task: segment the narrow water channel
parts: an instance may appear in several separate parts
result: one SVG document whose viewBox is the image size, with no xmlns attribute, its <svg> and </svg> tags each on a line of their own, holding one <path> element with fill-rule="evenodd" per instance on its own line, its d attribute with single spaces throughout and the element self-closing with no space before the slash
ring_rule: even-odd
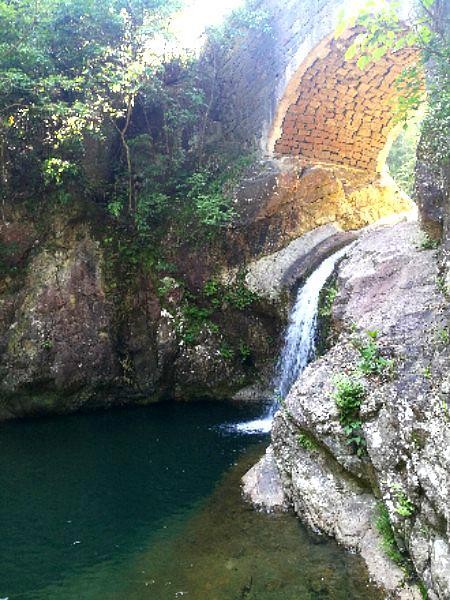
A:
<svg viewBox="0 0 450 600">
<path fill-rule="evenodd" d="M 241 598 L 262 600 L 379 599 L 378 592 L 367 585 L 366 572 L 358 558 L 341 550 L 332 542 L 307 532 L 292 515 L 274 517 L 254 512 L 240 500 L 239 478 L 269 442 L 267 436 L 247 436 L 220 426 L 254 417 L 259 409 L 240 409 L 222 404 L 202 403 L 186 405 L 168 404 L 144 408 L 1 424 L 0 433 L 0 598 L 12 600 L 138 600 L 142 599 L 161 600 L 184 597 L 190 600 L 232 600 Z"/>
</svg>

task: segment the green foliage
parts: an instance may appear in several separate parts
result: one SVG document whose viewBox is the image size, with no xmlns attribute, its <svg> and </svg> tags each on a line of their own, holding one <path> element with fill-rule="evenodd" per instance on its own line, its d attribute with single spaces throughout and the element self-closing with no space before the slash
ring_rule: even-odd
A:
<svg viewBox="0 0 450 600">
<path fill-rule="evenodd" d="M 394 364 L 393 360 L 384 358 L 381 354 L 377 343 L 378 335 L 378 331 L 366 331 L 367 339 L 362 340 L 356 339 L 354 340 L 354 344 L 360 355 L 361 359 L 358 363 L 358 370 L 365 375 L 381 375 L 387 371 L 392 372 Z"/>
<path fill-rule="evenodd" d="M 143 234 L 148 233 L 151 229 L 151 224 L 156 222 L 165 212 L 170 202 L 168 195 L 160 192 L 152 192 L 154 193 L 142 194 L 138 195 L 136 205 L 136 209 L 134 217 L 135 222 L 138 233 Z"/>
<path fill-rule="evenodd" d="M 405 563 L 405 557 L 398 548 L 393 529 L 390 520 L 388 511 L 385 505 L 381 502 L 379 502 L 377 508 L 377 516 L 375 524 L 378 531 L 381 537 L 381 546 L 387 556 L 396 564 L 403 567 Z"/>
<path fill-rule="evenodd" d="M 327 288 L 321 303 L 319 310 L 319 316 L 323 317 L 327 317 L 331 316 L 332 312 L 332 307 L 335 299 L 338 293 L 338 290 L 336 284 L 334 284 Z"/>
<path fill-rule="evenodd" d="M 448 67 L 450 60 L 450 47 L 447 28 L 448 18 L 446 0 L 419 0 L 412 24 L 409 29 L 405 28 L 400 18 L 401 1 L 396 0 L 384 3 L 381 8 L 372 1 L 366 3 L 366 7 L 355 17 L 346 20 L 344 13 L 335 36 L 340 36 L 347 27 L 360 26 L 364 28 L 349 48 L 346 56 L 349 61 L 358 55 L 358 64 L 361 69 L 369 68 L 371 63 L 378 60 L 388 52 L 408 48 L 419 49 L 420 58 L 417 64 L 405 68 L 397 82 L 399 97 L 396 113 L 396 121 L 407 123 L 411 113 L 426 103 L 427 111 L 422 126 L 421 146 L 429 164 L 442 176 L 450 157 L 450 71 Z M 423 82 L 423 72 L 426 67 L 428 71 L 427 92 L 425 97 Z"/>
<path fill-rule="evenodd" d="M 310 451 L 314 451 L 318 449 L 318 444 L 314 437 L 308 433 L 306 432 L 300 432 L 297 437 L 298 444 L 303 448 L 306 450 Z"/>
<path fill-rule="evenodd" d="M 395 502 L 395 510 L 397 514 L 406 518 L 411 517 L 415 513 L 416 509 L 414 505 L 409 499 L 403 489 L 397 484 L 392 485 L 392 490 Z"/>
<path fill-rule="evenodd" d="M 59 158 L 51 158 L 46 160 L 45 160 L 43 165 L 44 181 L 48 184 L 52 183 L 57 186 L 61 186 L 69 178 L 74 178 L 78 173 L 78 166 L 67 160 L 63 160 Z"/>
<path fill-rule="evenodd" d="M 431 368 L 429 365 L 423 368 L 423 375 L 427 380 L 431 380 L 432 376 Z"/>
<path fill-rule="evenodd" d="M 44 183 L 52 182 L 61 185 L 64 175 L 73 174 L 72 164 L 81 164 L 87 139 L 102 136 L 106 125 L 112 125 L 120 135 L 124 150 L 127 150 L 126 136 L 133 107 L 140 91 L 152 85 L 161 70 L 161 60 L 149 50 L 148 42 L 165 31 L 170 14 L 178 5 L 173 0 L 107 0 L 100 2 L 89 0 L 52 0 L 11 2 L 4 0 L 0 2 L 0 119 L 1 171 L 5 193 L 14 193 L 12 177 L 19 176 L 24 168 L 29 172 L 43 161 Z"/>
<path fill-rule="evenodd" d="M 177 271 L 177 266 L 173 263 L 168 262 L 164 259 L 158 258 L 155 265 L 155 270 L 158 272 L 173 273 Z"/>
<path fill-rule="evenodd" d="M 239 310 L 244 310 L 252 305 L 258 298 L 257 294 L 251 291 L 245 284 L 245 274 L 240 272 L 234 284 L 226 286 L 213 279 L 206 282 L 203 288 L 203 294 L 209 303 L 215 308 L 219 308 L 224 302 L 228 304 L 232 307 Z"/>
<path fill-rule="evenodd" d="M 428 600 L 428 593 L 427 589 L 425 585 L 422 581 L 418 581 L 417 584 L 423 600 Z"/>
<path fill-rule="evenodd" d="M 390 174 L 401 190 L 411 197 L 414 195 L 415 177 L 416 155 L 420 134 L 420 127 L 423 115 L 419 110 L 417 116 L 408 120 L 400 133 L 391 146 L 387 160 L 387 164 Z"/>
<path fill-rule="evenodd" d="M 446 345 L 450 344 L 450 333 L 449 328 L 445 327 L 443 327 L 436 330 L 436 340 Z"/>
<path fill-rule="evenodd" d="M 250 347 L 245 342 L 241 340 L 239 344 L 239 352 L 242 362 L 245 363 L 251 358 L 252 352 Z"/>
<path fill-rule="evenodd" d="M 181 312 L 182 316 L 177 325 L 177 331 L 182 341 L 189 345 L 192 345 L 198 342 L 199 337 L 203 329 L 210 324 L 210 318 L 213 312 L 210 308 L 200 307 L 187 301 L 182 307 Z"/>
<path fill-rule="evenodd" d="M 339 414 L 339 419 L 342 426 L 347 437 L 347 443 L 353 447 L 359 457 L 366 454 L 366 444 L 362 429 L 362 423 L 359 415 L 361 405 L 365 396 L 365 388 L 361 381 L 353 377 L 343 376 L 335 379 L 335 388 L 334 397 Z"/>
<path fill-rule="evenodd" d="M 345 376 L 335 379 L 335 391 L 334 396 L 339 412 L 340 423 L 345 426 L 360 414 L 359 413 L 360 407 L 365 395 L 365 389 L 362 382 L 354 378 Z"/>
<path fill-rule="evenodd" d="M 230 221 L 234 214 L 231 205 L 230 200 L 222 193 L 221 188 L 220 181 L 213 179 L 210 173 L 204 172 L 196 172 L 189 177 L 186 183 L 188 188 L 187 197 L 192 203 L 193 209 L 201 224 L 215 227 L 224 225 Z"/>
<path fill-rule="evenodd" d="M 231 306 L 240 310 L 244 310 L 252 305 L 257 300 L 258 296 L 245 285 L 245 276 L 241 274 L 234 285 L 228 288 L 223 297 L 225 302 L 231 305 Z"/>
<path fill-rule="evenodd" d="M 224 360 L 229 360 L 233 359 L 234 355 L 234 351 L 233 350 L 226 342 L 222 343 L 219 349 L 219 352 L 222 358 L 226 359 Z"/>
<path fill-rule="evenodd" d="M 157 48 L 168 36 L 169 19 L 180 4 L 179 0 L 49 0 L 0 1 L 0 196 L 3 201 L 26 197 L 32 192 L 34 197 L 69 202 L 75 197 L 88 199 L 107 209 L 115 227 L 154 246 L 169 229 L 185 239 L 203 242 L 229 223 L 234 215 L 229 188 L 253 159 L 249 156 L 238 156 L 237 151 L 208 141 L 208 130 L 215 101 L 216 70 L 206 68 L 207 57 L 200 59 L 186 53 L 165 54 Z M 267 15 L 254 6 L 236 12 L 225 28 L 231 36 L 257 29 L 264 33 L 269 26 Z M 133 239 L 130 256 L 139 254 Z"/>
<path fill-rule="evenodd" d="M 49 338 L 45 338 L 41 343 L 41 347 L 46 350 L 51 350 L 53 347 L 53 341 Z"/>
<path fill-rule="evenodd" d="M 174 278 L 170 277 L 164 277 L 161 281 L 158 290 L 159 297 L 165 299 L 170 291 L 174 290 L 176 287 L 180 287 L 178 283 Z"/>
<path fill-rule="evenodd" d="M 424 250 L 428 250 L 435 249 L 439 246 L 440 242 L 439 241 L 432 238 L 427 234 L 424 234 L 421 241 L 420 242 L 420 248 Z"/>
<path fill-rule="evenodd" d="M 204 284 L 203 293 L 206 298 L 211 305 L 216 309 L 222 306 L 223 298 L 222 294 L 223 286 L 219 282 L 213 279 L 208 281 Z"/>
<path fill-rule="evenodd" d="M 445 276 L 443 275 L 439 275 L 436 279 L 436 286 L 439 291 L 445 296 L 449 295 L 449 291 Z"/>
</svg>

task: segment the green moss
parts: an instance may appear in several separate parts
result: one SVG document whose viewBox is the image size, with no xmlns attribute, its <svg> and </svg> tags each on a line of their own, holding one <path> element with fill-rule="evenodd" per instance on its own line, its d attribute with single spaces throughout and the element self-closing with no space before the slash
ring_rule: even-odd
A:
<svg viewBox="0 0 450 600">
<path fill-rule="evenodd" d="M 395 563 L 404 568 L 406 560 L 404 555 L 398 547 L 390 520 L 388 511 L 385 505 L 380 501 L 377 507 L 377 517 L 375 522 L 376 528 L 381 537 L 381 546 L 386 555 Z"/>
<path fill-rule="evenodd" d="M 338 293 L 337 282 L 336 275 L 329 280 L 329 281 L 321 290 L 319 298 L 318 321 L 316 347 L 317 355 L 320 356 L 324 355 L 330 348 L 332 344 L 331 338 L 332 328 L 332 309 L 334 301 Z"/>
</svg>

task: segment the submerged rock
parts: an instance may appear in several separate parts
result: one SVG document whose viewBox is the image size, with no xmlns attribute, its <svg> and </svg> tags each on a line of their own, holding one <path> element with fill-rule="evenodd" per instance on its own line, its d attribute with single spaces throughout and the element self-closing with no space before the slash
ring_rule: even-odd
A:
<svg viewBox="0 0 450 600">
<path fill-rule="evenodd" d="M 284 492 L 281 479 L 276 465 L 273 450 L 270 446 L 265 454 L 255 466 L 246 473 L 242 480 L 244 497 L 251 501 L 254 505 L 269 512 L 287 510 L 288 504 Z"/>
<path fill-rule="evenodd" d="M 347 547 L 361 552 L 373 577 L 395 598 L 420 598 L 419 592 L 396 564 L 384 554 L 389 542 L 377 524 L 380 504 L 384 503 L 393 531 L 390 556 L 400 559 L 402 551 L 424 583 L 431 599 L 449 599 L 450 479 L 449 379 L 450 355 L 448 305 L 439 288 L 435 252 L 419 250 L 421 234 L 415 223 L 402 223 L 392 227 L 375 228 L 363 234 L 339 269 L 337 282 L 338 292 L 333 308 L 333 324 L 337 341 L 330 351 L 307 367 L 292 388 L 274 422 L 271 449 L 286 498 L 297 514 L 312 527 L 334 537 Z M 355 442 L 344 429 L 336 402 L 336 378 L 345 376 L 361 381 L 365 389 L 358 417 L 361 438 Z M 380 362 L 361 370 L 361 347 L 369 347 Z M 252 488 L 263 491 L 256 499 L 257 505 L 264 504 L 264 480 L 252 481 Z M 265 473 L 265 462 L 252 475 Z M 272 501 L 272 492 L 269 486 L 267 498 L 269 508 Z M 304 444 L 305 434 L 311 442 Z"/>
</svg>

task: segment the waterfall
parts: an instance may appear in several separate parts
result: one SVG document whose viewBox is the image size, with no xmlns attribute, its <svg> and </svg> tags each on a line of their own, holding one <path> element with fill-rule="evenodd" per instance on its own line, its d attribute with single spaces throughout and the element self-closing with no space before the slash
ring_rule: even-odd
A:
<svg viewBox="0 0 450 600">
<path fill-rule="evenodd" d="M 279 406 L 279 402 L 287 396 L 291 387 L 310 361 L 314 359 L 316 351 L 315 345 L 320 293 L 333 271 L 338 260 L 348 252 L 349 247 L 347 246 L 323 261 L 319 267 L 314 271 L 299 290 L 294 305 L 290 312 L 288 325 L 285 332 L 283 348 L 278 361 L 274 381 L 274 395 L 271 405 L 265 415 L 260 419 L 236 425 L 236 429 L 243 432 L 252 433 L 270 432 L 274 415 Z"/>
</svg>

